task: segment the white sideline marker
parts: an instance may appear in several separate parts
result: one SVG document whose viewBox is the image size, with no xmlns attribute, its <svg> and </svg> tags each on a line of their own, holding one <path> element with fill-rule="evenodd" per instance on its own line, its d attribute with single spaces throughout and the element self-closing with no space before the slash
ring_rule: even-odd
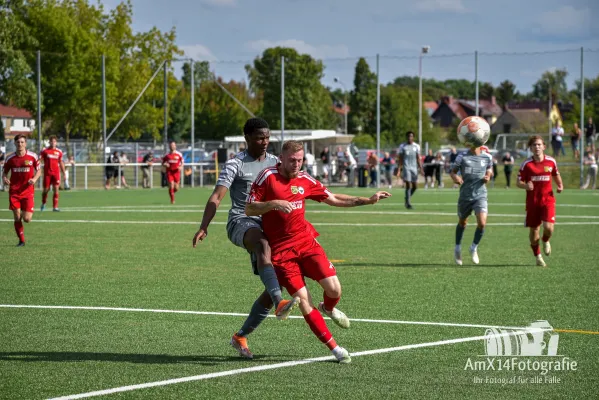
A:
<svg viewBox="0 0 599 400">
<path fill-rule="evenodd" d="M 247 317 L 248 313 L 219 312 L 205 311 L 179 310 L 153 309 L 133 308 L 113 307 L 91 306 L 71 306 L 49 305 L 22 305 L 0 304 L 0 308 L 18 308 L 41 309 L 55 309 L 78 310 L 120 311 L 125 312 L 141 312 L 164 313 L 202 315 L 221 316 Z M 521 329 L 525 329 L 523 327 L 475 324 L 454 323 L 436 322 L 406 321 L 397 320 L 365 319 L 356 319 L 352 318 L 351 321 L 358 322 L 392 324 L 419 325 L 441 326 L 454 327 L 479 328 Z M 294 316 L 292 315 L 287 318 L 294 319 L 305 319 L 301 316 Z M 274 315 L 269 315 L 269 317 L 274 318 Z M 329 319 L 327 316 L 325 319 Z"/>
<path fill-rule="evenodd" d="M 253 372 L 290 367 L 325 361 L 334 360 L 333 356 L 320 357 L 252 367 L 199 375 L 126 386 L 59 397 L 48 399 L 51 400 L 70 400 L 100 396 L 148 388 L 188 382 L 204 380 Z M 352 357 L 356 357 L 394 352 L 429 347 L 483 340 L 487 340 L 492 336 L 498 337 L 509 336 L 512 332 L 505 332 L 500 334 L 469 337 L 406 345 L 395 347 L 362 351 L 358 352 L 350 353 Z"/>
</svg>

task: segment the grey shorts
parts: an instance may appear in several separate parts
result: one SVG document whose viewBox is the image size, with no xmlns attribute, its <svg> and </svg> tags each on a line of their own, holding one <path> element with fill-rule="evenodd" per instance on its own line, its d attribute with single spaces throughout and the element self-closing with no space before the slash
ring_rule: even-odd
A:
<svg viewBox="0 0 599 400">
<path fill-rule="evenodd" d="M 245 235 L 247 231 L 254 228 L 262 230 L 261 223 L 252 218 L 246 217 L 242 217 L 228 222 L 226 228 L 228 237 L 231 242 L 237 246 L 245 249 L 243 241 Z"/>
<path fill-rule="evenodd" d="M 411 182 L 417 182 L 418 180 L 418 170 L 416 169 L 408 169 L 404 168 L 402 171 L 402 178 L 404 181 Z"/>
<path fill-rule="evenodd" d="M 475 199 L 477 200 L 465 201 L 458 201 L 458 211 L 457 213 L 459 218 L 462 219 L 469 217 L 474 210 L 475 215 L 477 215 L 480 213 L 488 213 L 488 204 L 487 199 Z"/>
</svg>

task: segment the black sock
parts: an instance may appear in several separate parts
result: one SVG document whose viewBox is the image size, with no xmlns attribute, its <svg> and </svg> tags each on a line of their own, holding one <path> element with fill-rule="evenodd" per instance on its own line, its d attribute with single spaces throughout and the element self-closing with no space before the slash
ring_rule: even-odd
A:
<svg viewBox="0 0 599 400">
<path fill-rule="evenodd" d="M 276 308 L 282 299 L 282 295 L 281 291 L 274 268 L 272 264 L 266 264 L 261 270 L 259 267 L 259 275 L 264 285 L 267 292 L 270 296 L 274 304 Z"/>
</svg>

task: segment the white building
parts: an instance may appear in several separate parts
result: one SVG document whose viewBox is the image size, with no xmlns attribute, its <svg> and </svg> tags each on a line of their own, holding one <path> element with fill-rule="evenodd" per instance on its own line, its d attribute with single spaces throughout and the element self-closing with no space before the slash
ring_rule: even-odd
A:
<svg viewBox="0 0 599 400">
<path fill-rule="evenodd" d="M 7 141 L 12 139 L 16 134 L 24 134 L 29 137 L 35 130 L 35 120 L 27 110 L 0 104 L 0 117 L 5 135 Z"/>
</svg>

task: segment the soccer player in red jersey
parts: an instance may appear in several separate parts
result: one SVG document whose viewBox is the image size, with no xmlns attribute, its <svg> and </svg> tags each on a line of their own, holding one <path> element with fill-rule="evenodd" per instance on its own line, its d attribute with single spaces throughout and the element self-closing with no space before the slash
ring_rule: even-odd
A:
<svg viewBox="0 0 599 400">
<path fill-rule="evenodd" d="M 323 249 L 316 240 L 318 234 L 311 224 L 305 219 L 305 198 L 339 207 L 349 207 L 373 204 L 392 195 L 386 192 L 378 192 L 369 198 L 359 197 L 332 193 L 319 182 L 301 170 L 304 155 L 303 144 L 297 141 L 287 141 L 283 146 L 280 165 L 262 170 L 252 185 L 245 209 L 247 216 L 262 215 L 263 229 L 272 249 L 272 260 L 280 284 L 294 297 L 300 297 L 299 307 L 307 323 L 317 338 L 329 348 L 340 363 L 350 363 L 352 358 L 347 350 L 337 345 L 320 312 L 324 313 L 342 328 L 349 328 L 350 322 L 346 315 L 336 308 L 341 296 L 341 285 L 333 265 L 328 259 Z M 318 282 L 324 291 L 324 300 L 316 307 L 312 304 L 311 297 L 305 285 L 305 276 Z"/>
<path fill-rule="evenodd" d="M 176 150 L 176 143 L 172 140 L 169 145 L 170 147 L 170 152 L 163 157 L 163 165 L 166 170 L 167 180 L 169 187 L 169 195 L 171 200 L 171 204 L 175 204 L 175 194 L 179 189 L 180 180 L 181 176 L 181 171 L 183 167 L 183 155 Z"/>
<path fill-rule="evenodd" d="M 3 167 L 3 180 L 6 185 L 10 185 L 9 194 L 9 209 L 13 211 L 14 221 L 14 228 L 19 239 L 18 248 L 25 245 L 23 222 L 28 223 L 31 221 L 34 210 L 34 185 L 40 176 L 39 161 L 37 154 L 26 149 L 26 137 L 21 134 L 17 134 L 14 139 L 16 147 L 16 152 L 8 156 Z M 8 177 L 10 173 L 10 180 Z"/>
<path fill-rule="evenodd" d="M 53 189 L 53 211 L 60 211 L 58 207 L 60 179 L 60 172 L 65 173 L 65 165 L 63 161 L 63 154 L 61 150 L 57 148 L 57 140 L 56 136 L 50 136 L 49 140 L 50 145 L 40 153 L 40 157 L 44 165 L 44 175 L 41 211 L 44 211 L 47 200 L 48 194 L 51 188 Z"/>
<path fill-rule="evenodd" d="M 556 182 L 558 194 L 563 191 L 563 183 L 555 159 L 544 154 L 546 147 L 542 136 L 533 136 L 527 141 L 533 156 L 523 162 L 519 172 L 517 186 L 527 191 L 526 202 L 526 226 L 530 228 L 529 236 L 532 250 L 538 266 L 547 266 L 541 255 L 539 246 L 540 226 L 543 225 L 543 248 L 545 255 L 549 256 L 551 252 L 551 246 L 549 242 L 554 230 L 555 216 L 555 199 L 552 186 L 552 179 Z"/>
</svg>

